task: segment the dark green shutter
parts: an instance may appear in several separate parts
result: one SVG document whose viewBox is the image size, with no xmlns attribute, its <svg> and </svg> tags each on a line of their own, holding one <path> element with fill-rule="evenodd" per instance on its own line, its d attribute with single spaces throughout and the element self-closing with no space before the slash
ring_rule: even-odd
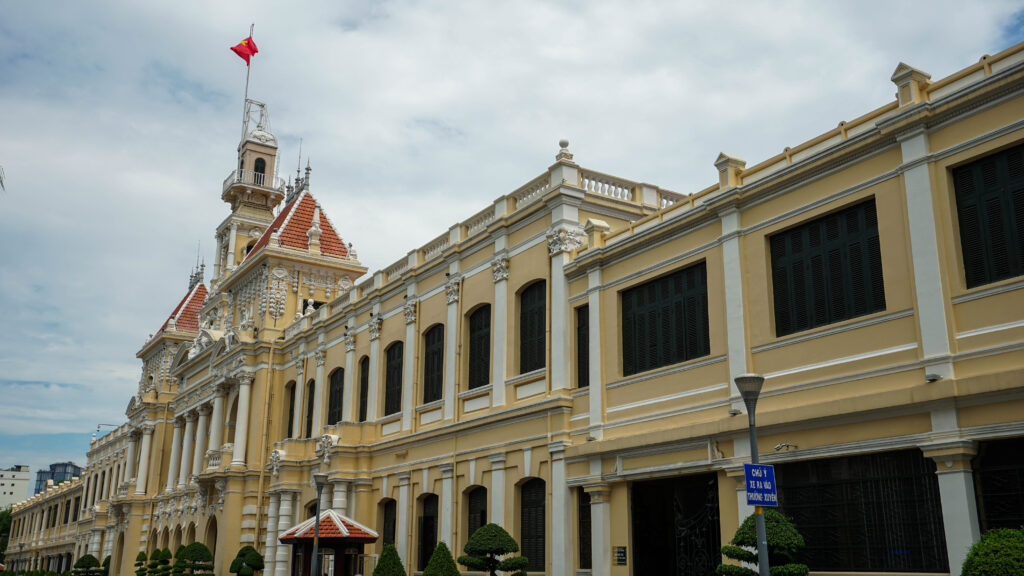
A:
<svg viewBox="0 0 1024 576">
<path fill-rule="evenodd" d="M 296 392 L 298 384 L 294 382 L 290 387 L 287 401 L 288 403 L 288 421 L 287 430 L 284 431 L 284 438 L 290 438 L 294 427 L 294 419 L 295 415 L 294 412 Z"/>
<path fill-rule="evenodd" d="M 312 438 L 313 432 L 313 425 L 314 419 L 313 415 L 316 403 L 315 400 L 315 382 L 311 379 L 307 385 L 306 398 L 307 396 L 306 419 L 306 431 L 305 438 Z"/>
<path fill-rule="evenodd" d="M 484 305 L 473 312 L 469 319 L 469 363 L 468 388 L 471 389 L 486 385 L 490 382 L 490 332 L 491 310 L 490 305 Z"/>
<path fill-rule="evenodd" d="M 400 412 L 402 408 L 402 380 L 403 358 L 403 342 L 395 342 L 386 351 L 385 396 L 385 416 Z"/>
<path fill-rule="evenodd" d="M 467 509 L 468 517 L 468 523 L 467 540 L 478 529 L 487 523 L 487 489 L 483 487 L 477 487 L 469 492 Z"/>
<path fill-rule="evenodd" d="M 585 305 L 576 309 L 577 376 L 577 386 L 581 388 L 589 386 L 589 306 Z"/>
<path fill-rule="evenodd" d="M 396 533 L 396 515 L 397 509 L 395 500 L 389 499 L 383 506 L 383 530 L 381 536 L 384 543 L 394 544 Z"/>
<path fill-rule="evenodd" d="M 579 569 L 592 569 L 591 507 L 590 496 L 582 487 L 577 488 L 578 502 L 578 507 L 577 516 L 578 524 L 577 529 L 578 539 Z"/>
<path fill-rule="evenodd" d="M 364 356 L 360 361 L 360 376 L 359 399 L 359 422 L 365 422 L 367 419 L 367 411 L 368 401 L 370 361 L 368 357 Z"/>
<path fill-rule="evenodd" d="M 966 284 L 968 288 L 995 282 L 1024 274 L 1024 146 L 1018 146 L 955 169 L 953 173 Z"/>
<path fill-rule="evenodd" d="M 546 320 L 546 281 L 538 281 L 528 287 L 521 293 L 520 304 L 520 373 L 526 373 L 544 367 L 546 358 L 545 342 Z"/>
<path fill-rule="evenodd" d="M 442 393 L 444 362 L 444 325 L 438 324 L 429 329 L 424 336 L 424 372 L 423 403 L 428 403 L 442 398 Z"/>
<path fill-rule="evenodd" d="M 330 374 L 330 381 L 328 418 L 327 425 L 333 425 L 339 423 L 342 419 L 344 379 L 344 368 L 338 368 Z"/>
<path fill-rule="evenodd" d="M 769 241 L 772 264 L 772 287 L 777 337 L 878 311 L 885 310 L 884 288 L 874 199 L 861 203 L 772 236 Z"/>
<path fill-rule="evenodd" d="M 438 505 L 438 496 L 434 494 L 429 494 L 422 500 L 422 514 L 419 519 L 418 532 L 419 539 L 418 546 L 418 569 L 421 571 L 425 569 L 437 543 Z"/>
<path fill-rule="evenodd" d="M 523 484 L 521 488 L 521 516 L 520 521 L 522 553 L 528 560 L 528 571 L 545 571 L 545 559 L 546 520 L 545 501 L 546 484 L 543 479 L 535 478 Z"/>
<path fill-rule="evenodd" d="M 622 292 L 623 375 L 630 375 L 710 354 L 709 323 L 707 304 L 706 265 L 702 262 Z"/>
</svg>

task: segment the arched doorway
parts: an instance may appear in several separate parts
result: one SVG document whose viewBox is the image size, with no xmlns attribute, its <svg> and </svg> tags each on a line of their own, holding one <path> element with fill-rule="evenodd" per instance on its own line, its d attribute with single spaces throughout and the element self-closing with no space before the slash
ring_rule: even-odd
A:
<svg viewBox="0 0 1024 576">
<path fill-rule="evenodd" d="M 154 551 L 158 548 L 159 544 L 158 538 L 159 538 L 157 529 L 153 529 L 150 535 L 147 545 L 147 555 L 151 557 Z"/>
<path fill-rule="evenodd" d="M 170 550 L 172 555 L 176 554 L 178 549 L 182 544 L 182 530 L 181 526 L 177 526 L 174 531 L 171 541 Z"/>
<path fill-rule="evenodd" d="M 162 532 L 162 534 L 159 540 L 161 549 L 169 549 L 170 539 L 169 530 L 166 526 Z"/>
<path fill-rule="evenodd" d="M 190 544 L 196 541 L 196 528 L 194 523 L 190 523 L 186 530 L 184 544 Z"/>
<path fill-rule="evenodd" d="M 217 559 L 217 539 L 218 531 L 217 522 L 215 517 L 211 517 L 207 525 L 204 539 L 204 543 L 209 549 L 214 558 Z M 219 573 L 215 568 L 215 573 Z"/>
<path fill-rule="evenodd" d="M 120 533 L 117 538 L 110 565 L 110 574 L 115 576 L 119 575 L 121 571 L 122 559 L 124 552 L 124 534 Z"/>
</svg>

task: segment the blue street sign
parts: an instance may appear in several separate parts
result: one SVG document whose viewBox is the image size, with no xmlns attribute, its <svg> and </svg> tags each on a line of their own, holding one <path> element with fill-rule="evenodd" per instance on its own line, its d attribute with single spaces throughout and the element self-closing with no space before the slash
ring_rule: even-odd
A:
<svg viewBox="0 0 1024 576">
<path fill-rule="evenodd" d="M 772 465 L 764 465 L 744 464 L 744 469 L 747 500 L 747 504 L 753 506 L 769 506 L 774 507 L 778 506 L 774 469 Z"/>
</svg>

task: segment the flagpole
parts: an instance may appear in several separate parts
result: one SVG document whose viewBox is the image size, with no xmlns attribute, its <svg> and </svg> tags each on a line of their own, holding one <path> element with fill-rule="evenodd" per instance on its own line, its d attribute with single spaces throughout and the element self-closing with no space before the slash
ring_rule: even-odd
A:
<svg viewBox="0 0 1024 576">
<path fill-rule="evenodd" d="M 245 139 L 248 120 L 247 114 L 248 106 L 248 91 L 250 79 L 251 65 L 251 61 L 252 57 L 251 56 L 248 62 L 247 60 L 247 69 L 245 89 L 243 103 L 243 117 L 241 135 L 241 140 Z M 251 38 L 254 27 L 254 23 L 251 23 L 249 38 Z"/>
</svg>

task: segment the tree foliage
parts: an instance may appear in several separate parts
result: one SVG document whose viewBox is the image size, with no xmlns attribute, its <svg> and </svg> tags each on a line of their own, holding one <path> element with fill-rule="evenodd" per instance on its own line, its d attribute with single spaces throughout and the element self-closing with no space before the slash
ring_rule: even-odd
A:
<svg viewBox="0 0 1024 576">
<path fill-rule="evenodd" d="M 766 508 L 764 512 L 770 571 L 772 576 L 808 576 L 808 566 L 794 562 L 805 545 L 805 541 L 789 518 L 773 508 Z M 758 562 L 755 515 L 749 515 L 737 530 L 729 545 L 723 546 L 721 550 L 725 557 L 757 566 Z M 757 576 L 757 571 L 746 567 L 722 563 L 716 569 L 716 573 L 722 576 Z"/>
<path fill-rule="evenodd" d="M 149 571 L 147 563 L 148 558 L 145 552 L 140 551 L 136 557 L 135 564 L 134 563 L 136 576 L 148 576 Z"/>
<path fill-rule="evenodd" d="M 172 556 L 168 548 L 154 550 L 150 557 L 150 561 L 148 565 L 148 576 L 168 576 L 171 570 L 170 563 Z"/>
<path fill-rule="evenodd" d="M 400 558 L 394 545 L 390 544 L 384 544 L 383 550 L 379 560 L 371 576 L 405 576 L 406 573 Z"/>
<path fill-rule="evenodd" d="M 90 554 L 85 554 L 76 561 L 73 567 L 73 571 L 76 576 L 100 576 L 101 572 L 101 565 L 98 559 L 94 556 Z"/>
<path fill-rule="evenodd" d="M 111 559 L 111 555 L 107 555 L 104 559 L 101 565 L 101 572 L 102 576 L 109 576 Z"/>
<path fill-rule="evenodd" d="M 8 546 L 9 533 L 10 531 L 12 520 L 12 515 L 11 508 L 9 507 L 4 509 L 0 510 L 0 563 L 4 562 L 5 552 Z"/>
<path fill-rule="evenodd" d="M 214 560 L 213 556 L 208 547 L 201 542 L 193 542 L 193 543 L 180 547 L 175 555 L 175 561 L 172 569 L 172 573 L 178 575 L 203 576 L 213 576 Z"/>
<path fill-rule="evenodd" d="M 481 527 L 471 535 L 464 548 L 464 555 L 458 558 L 458 562 L 471 570 L 487 572 L 490 576 L 497 576 L 498 571 L 510 573 L 514 576 L 526 576 L 525 570 L 528 564 L 528 558 L 521 556 L 502 557 L 519 551 L 519 547 L 514 538 L 498 525 L 490 523 Z"/>
<path fill-rule="evenodd" d="M 460 576 L 460 574 L 454 560 L 451 552 L 443 540 L 436 546 L 423 572 L 423 576 Z"/>
<path fill-rule="evenodd" d="M 1024 576 L 1024 526 L 1020 529 L 996 529 L 987 531 L 982 535 L 981 539 L 973 544 L 962 566 L 961 576 Z"/>
<path fill-rule="evenodd" d="M 254 547 L 247 545 L 240 549 L 235 558 L 230 565 L 229 572 L 241 576 L 251 576 L 257 571 L 264 570 L 264 559 Z"/>
</svg>

